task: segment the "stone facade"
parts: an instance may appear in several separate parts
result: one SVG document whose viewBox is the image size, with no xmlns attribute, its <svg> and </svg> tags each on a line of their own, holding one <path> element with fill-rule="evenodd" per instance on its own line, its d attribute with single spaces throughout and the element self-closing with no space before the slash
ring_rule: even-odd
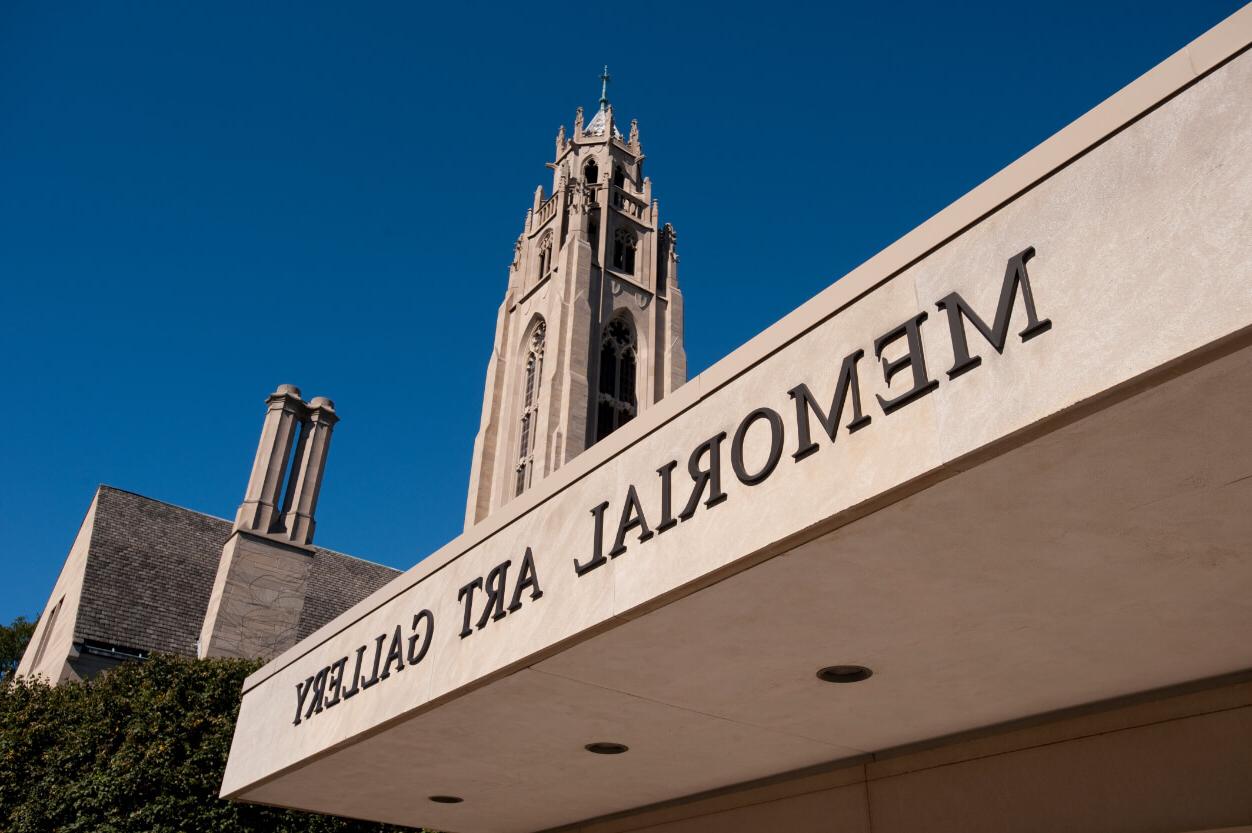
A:
<svg viewBox="0 0 1252 833">
<path fill-rule="evenodd" d="M 677 279 L 676 233 L 671 225 L 661 223 L 650 180 L 643 173 L 644 157 L 635 121 L 623 137 L 604 89 L 596 116 L 586 125 L 579 107 L 571 136 L 562 127 L 557 135 L 551 195 L 539 187 L 515 245 L 486 379 L 481 425 L 475 444 L 466 514 L 467 529 L 683 384 L 686 379 L 682 298 Z"/>
<path fill-rule="evenodd" d="M 629 423 L 414 565 L 404 575 L 249 677 L 221 794 L 237 800 L 441 829 L 487 833 L 766 830 L 969 831 L 1194 831 L 1252 823 L 1251 607 L 1252 541 L 1252 279 L 1252 6 L 1248 7 L 860 266 Z M 865 672 L 831 678 L 832 665 Z"/>
</svg>

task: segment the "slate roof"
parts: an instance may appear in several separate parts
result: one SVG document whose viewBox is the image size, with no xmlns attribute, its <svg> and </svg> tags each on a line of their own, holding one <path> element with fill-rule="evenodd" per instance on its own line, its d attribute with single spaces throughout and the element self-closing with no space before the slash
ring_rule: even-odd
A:
<svg viewBox="0 0 1252 833">
<path fill-rule="evenodd" d="M 75 641 L 89 640 L 141 651 L 194 655 L 223 547 L 233 525 L 228 521 L 108 486 L 100 486 L 75 633 Z M 316 548 L 297 636 L 305 637 L 395 577 L 400 571 L 322 548 Z"/>
</svg>

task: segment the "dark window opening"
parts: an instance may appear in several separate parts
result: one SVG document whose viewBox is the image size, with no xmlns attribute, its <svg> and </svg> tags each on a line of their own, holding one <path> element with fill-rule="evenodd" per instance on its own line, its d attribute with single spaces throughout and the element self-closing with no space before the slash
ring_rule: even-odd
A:
<svg viewBox="0 0 1252 833">
<path fill-rule="evenodd" d="M 633 233 L 624 229 L 619 229 L 614 236 L 613 258 L 612 262 L 614 268 L 627 274 L 634 274 L 635 268 L 635 257 L 637 241 Z"/>
<path fill-rule="evenodd" d="M 634 333 L 627 321 L 620 317 L 610 323 L 605 329 L 601 345 L 599 391 L 597 402 L 596 441 L 601 440 L 632 419 L 637 410 L 636 393 L 636 350 Z"/>
<path fill-rule="evenodd" d="M 552 266 L 552 236 L 550 231 L 544 234 L 539 246 L 538 263 L 538 276 L 541 278 L 547 275 L 551 270 Z"/>
</svg>

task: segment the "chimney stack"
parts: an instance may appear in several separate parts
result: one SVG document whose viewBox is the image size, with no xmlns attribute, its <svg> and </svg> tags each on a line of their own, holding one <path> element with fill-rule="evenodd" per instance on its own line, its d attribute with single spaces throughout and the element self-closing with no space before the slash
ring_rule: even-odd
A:
<svg viewBox="0 0 1252 833">
<path fill-rule="evenodd" d="M 236 516 L 234 529 L 275 536 L 299 545 L 311 545 L 314 532 L 314 513 L 323 475 L 333 427 L 338 420 L 332 400 L 319 396 L 307 404 L 302 400 L 300 390 L 295 385 L 283 384 L 266 399 L 268 408 L 250 478 Z M 278 500 L 285 476 L 287 482 L 281 505 Z"/>
<path fill-rule="evenodd" d="M 270 659 L 295 643 L 314 551 L 315 513 L 333 429 L 338 420 L 332 400 L 319 396 L 306 403 L 295 385 L 281 385 L 266 399 L 267 411 L 251 473 L 230 537 L 226 541 L 201 632 L 199 656 L 228 656 Z"/>
</svg>

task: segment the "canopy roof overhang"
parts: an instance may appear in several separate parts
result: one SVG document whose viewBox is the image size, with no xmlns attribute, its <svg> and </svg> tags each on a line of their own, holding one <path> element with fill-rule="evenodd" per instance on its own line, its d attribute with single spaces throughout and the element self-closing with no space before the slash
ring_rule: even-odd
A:
<svg viewBox="0 0 1252 833">
<path fill-rule="evenodd" d="M 537 831 L 811 766 L 850 760 L 984 726 L 1252 668 L 1252 514 L 1252 106 L 1251 12 L 1246 8 L 510 505 L 249 678 L 222 794 L 242 800 L 459 831 Z M 836 663 L 869 666 L 874 676 L 849 686 L 819 681 L 816 670 Z M 848 394 L 831 441 L 798 386 L 829 412 L 841 380 Z M 996 351 L 952 296 L 1007 338 Z M 687 473 L 689 459 L 698 471 L 720 466 L 722 491 Z M 627 744 L 625 755 L 593 755 L 583 748 L 594 741 Z M 964 368 L 957 321 L 980 364 Z M 996 313 L 1007 296 L 1013 305 L 1001 328 Z M 439 794 L 464 798 L 458 805 L 430 802 Z M 818 448 L 805 454 L 804 423 Z M 1030 282 L 1035 318 L 1019 278 Z M 499 610 L 486 596 L 498 581 Z"/>
</svg>

